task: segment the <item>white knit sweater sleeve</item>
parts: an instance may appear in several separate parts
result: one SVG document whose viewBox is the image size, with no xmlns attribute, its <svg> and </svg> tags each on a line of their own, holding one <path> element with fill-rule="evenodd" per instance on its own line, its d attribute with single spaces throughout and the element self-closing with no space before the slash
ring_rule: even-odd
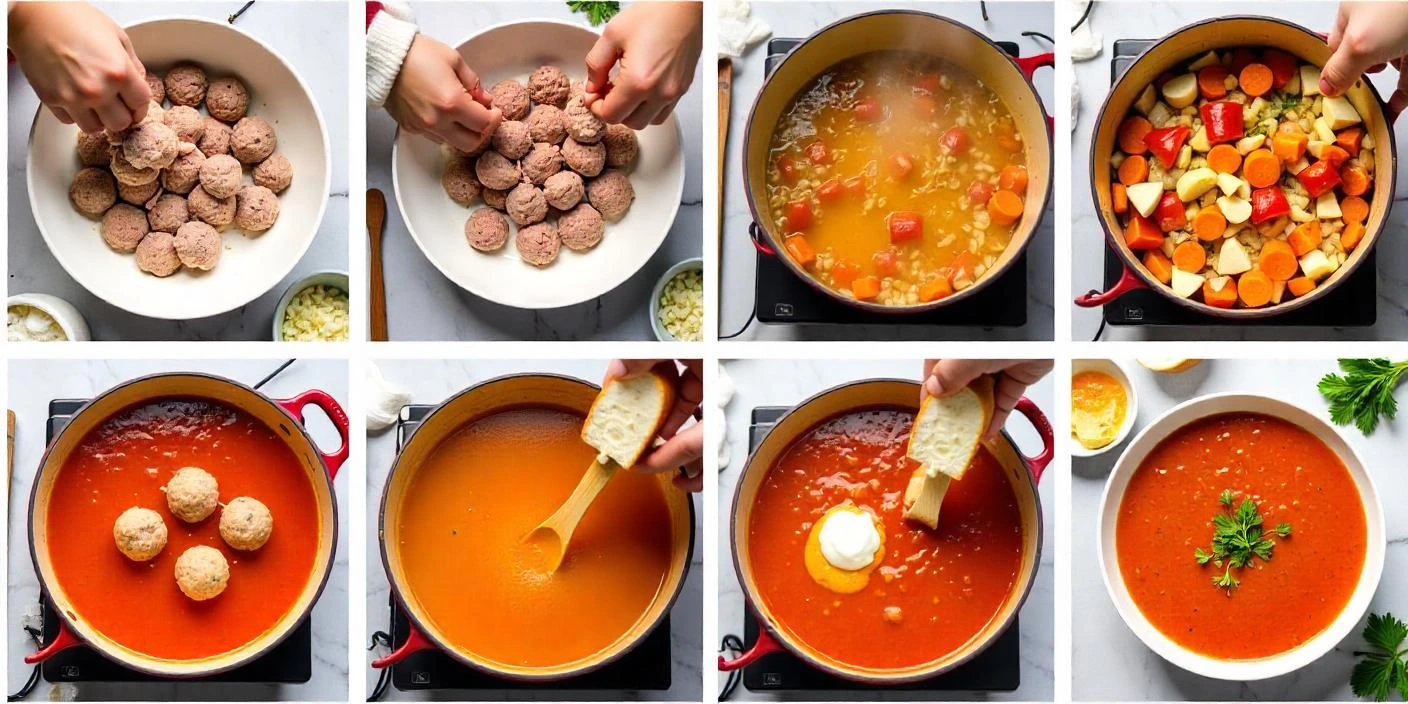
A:
<svg viewBox="0 0 1408 704">
<path fill-rule="evenodd" d="M 408 4 L 400 0 L 383 0 L 383 9 L 373 19 L 366 32 L 366 87 L 368 105 L 381 107 L 387 99 L 406 55 L 418 31 Z"/>
</svg>

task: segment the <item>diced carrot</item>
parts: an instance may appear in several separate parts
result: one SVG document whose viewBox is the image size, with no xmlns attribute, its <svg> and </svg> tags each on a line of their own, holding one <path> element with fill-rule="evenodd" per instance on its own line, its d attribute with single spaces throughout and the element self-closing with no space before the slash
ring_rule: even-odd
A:
<svg viewBox="0 0 1408 704">
<path fill-rule="evenodd" d="M 930 302 L 946 297 L 952 293 L 952 288 L 947 278 L 939 277 L 921 285 L 918 292 L 920 300 L 924 302 Z"/>
<path fill-rule="evenodd" d="M 1204 67 L 1197 74 L 1197 84 L 1202 97 L 1209 100 L 1220 98 L 1227 94 L 1225 80 L 1229 74 L 1228 70 L 1218 62 Z"/>
<path fill-rule="evenodd" d="M 1290 82 L 1298 70 L 1298 62 L 1296 58 L 1285 52 L 1273 49 L 1266 49 L 1262 55 L 1262 63 L 1270 69 L 1273 76 L 1272 87 L 1279 90 Z"/>
<path fill-rule="evenodd" d="M 1195 240 L 1187 240 L 1175 247 L 1172 259 L 1174 266 L 1189 273 L 1200 273 L 1206 264 L 1206 253 L 1202 244 Z"/>
<path fill-rule="evenodd" d="M 1015 222 L 1021 217 L 1024 205 L 1020 196 L 1009 190 L 999 190 L 992 196 L 987 205 L 992 222 L 1002 226 L 1009 225 Z"/>
<path fill-rule="evenodd" d="M 982 263 L 976 255 L 966 249 L 955 256 L 950 265 L 950 281 L 954 282 L 965 279 L 971 282 L 976 279 L 976 269 Z"/>
<path fill-rule="evenodd" d="M 1287 284 L 1287 289 L 1293 296 L 1298 297 L 1304 296 L 1314 290 L 1316 286 L 1316 282 L 1308 277 L 1299 277 L 1288 280 Z"/>
<path fill-rule="evenodd" d="M 1365 224 L 1358 222 L 1346 224 L 1340 236 L 1340 241 L 1341 245 L 1345 251 L 1353 251 L 1362 240 L 1366 232 Z"/>
<path fill-rule="evenodd" d="M 1219 173 L 1230 173 L 1235 174 L 1242 164 L 1242 157 L 1235 147 L 1229 144 L 1220 144 L 1215 146 L 1208 152 L 1207 159 L 1209 168 Z"/>
<path fill-rule="evenodd" d="M 859 276 L 861 272 L 860 266 L 856 263 L 844 258 L 838 258 L 832 266 L 830 272 L 832 281 L 838 286 L 850 286 Z"/>
<path fill-rule="evenodd" d="M 1333 144 L 1326 144 L 1321 151 L 1320 159 L 1328 162 L 1332 168 L 1338 169 L 1348 161 L 1350 155 L 1345 149 Z"/>
<path fill-rule="evenodd" d="M 1213 289 L 1210 280 L 1203 283 L 1202 290 L 1204 302 L 1210 306 L 1229 309 L 1235 306 L 1238 296 L 1237 286 L 1235 280 L 1228 278 L 1225 284 L 1220 291 Z"/>
<path fill-rule="evenodd" d="M 1287 240 L 1295 255 L 1299 257 L 1319 248 L 1323 239 L 1319 219 L 1306 222 L 1298 226 L 1292 231 Z"/>
<path fill-rule="evenodd" d="M 1112 202 L 1115 214 L 1125 214 L 1128 210 L 1128 198 L 1125 184 L 1116 183 L 1112 185 Z"/>
<path fill-rule="evenodd" d="M 1297 162 L 1304 156 L 1308 142 L 1308 136 L 1303 133 L 1297 134 L 1278 132 L 1272 139 L 1272 151 L 1283 163 L 1290 164 Z"/>
<path fill-rule="evenodd" d="M 880 280 L 874 276 L 864 276 L 854 280 L 851 285 L 852 292 L 857 300 L 870 300 L 876 298 L 880 291 Z"/>
<path fill-rule="evenodd" d="M 1024 195 L 1026 191 L 1028 182 L 1028 174 L 1026 168 L 1021 165 L 1009 165 L 1000 170 L 998 184 L 1001 189 L 1014 192 L 1019 195 Z"/>
<path fill-rule="evenodd" d="M 1170 284 L 1172 277 L 1172 262 L 1159 249 L 1153 249 L 1146 252 L 1142 260 L 1145 266 L 1153 276 L 1163 284 Z"/>
<path fill-rule="evenodd" d="M 1358 156 L 1361 148 L 1364 131 L 1361 127 L 1351 127 L 1341 131 L 1336 134 L 1335 144 L 1352 156 Z"/>
<path fill-rule="evenodd" d="M 1124 235 L 1126 244 L 1131 250 L 1150 249 L 1158 248 L 1163 244 L 1164 235 L 1152 222 L 1136 213 L 1133 213 L 1126 227 Z"/>
<path fill-rule="evenodd" d="M 1201 208 L 1193 218 L 1193 231 L 1199 240 L 1208 241 L 1214 241 L 1222 237 L 1226 230 L 1227 224 L 1226 218 L 1217 206 L 1212 205 Z"/>
<path fill-rule="evenodd" d="M 1270 301 L 1273 294 L 1274 285 L 1272 279 L 1264 272 L 1258 269 L 1251 269 L 1240 276 L 1237 283 L 1237 295 L 1247 307 L 1255 308 L 1267 305 Z"/>
<path fill-rule="evenodd" d="M 1138 155 L 1147 152 L 1148 148 L 1145 142 L 1145 137 L 1153 128 L 1152 123 L 1144 117 L 1136 115 L 1125 118 L 1118 131 L 1118 139 L 1121 150 L 1130 155 Z"/>
<path fill-rule="evenodd" d="M 1340 201 L 1340 205 L 1343 220 L 1347 223 L 1361 223 L 1366 221 L 1370 210 L 1369 205 L 1364 199 L 1358 196 L 1349 196 Z"/>
<path fill-rule="evenodd" d="M 1267 93 L 1272 89 L 1274 81 L 1272 70 L 1263 63 L 1252 63 L 1242 69 L 1239 76 L 1239 83 L 1243 92 L 1252 97 L 1258 97 Z"/>
<path fill-rule="evenodd" d="M 1265 188 L 1273 185 L 1281 178 L 1281 163 L 1269 149 L 1257 149 L 1246 155 L 1243 167 L 1243 174 L 1246 181 L 1254 188 Z"/>
<path fill-rule="evenodd" d="M 1272 279 L 1279 281 L 1287 281 L 1295 275 L 1299 266 L 1298 261 L 1291 245 L 1282 240 L 1270 239 L 1263 242 L 1258 267 Z"/>
<path fill-rule="evenodd" d="M 1362 196 L 1368 192 L 1372 180 L 1367 170 L 1358 165 L 1345 165 L 1340 172 L 1340 176 L 1342 183 L 1341 187 L 1344 193 L 1349 196 Z"/>
<path fill-rule="evenodd" d="M 1132 155 L 1122 161 L 1118 170 L 1119 182 L 1127 186 L 1143 182 L 1148 176 L 1149 172 L 1148 163 L 1144 156 Z"/>
<path fill-rule="evenodd" d="M 798 265 L 805 267 L 810 265 L 816 260 L 816 252 L 804 236 L 800 235 L 793 235 L 785 239 L 785 246 L 787 250 L 791 255 Z"/>
</svg>

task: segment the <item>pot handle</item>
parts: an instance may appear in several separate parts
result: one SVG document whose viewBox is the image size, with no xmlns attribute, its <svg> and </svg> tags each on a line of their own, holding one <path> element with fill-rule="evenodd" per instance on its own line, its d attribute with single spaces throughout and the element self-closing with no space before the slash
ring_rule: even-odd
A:
<svg viewBox="0 0 1408 704">
<path fill-rule="evenodd" d="M 32 665 L 43 662 L 59 652 L 75 646 L 83 644 L 70 629 L 66 623 L 60 620 L 58 632 L 52 641 L 35 652 L 27 655 L 23 659 L 24 663 Z"/>
<path fill-rule="evenodd" d="M 397 664 L 413 653 L 435 648 L 435 644 L 425 637 L 413 624 L 409 629 L 408 637 L 405 643 L 389 654 L 372 662 L 371 667 L 381 669 Z"/>
<path fill-rule="evenodd" d="M 1042 441 L 1042 452 L 1035 456 L 1022 455 L 1032 474 L 1035 481 L 1039 482 L 1042 475 L 1054 457 L 1055 452 L 1054 443 L 1054 430 L 1048 418 L 1030 398 L 1023 396 L 1017 402 L 1014 409 L 1025 417 L 1037 431 Z"/>
<path fill-rule="evenodd" d="M 781 644 L 771 635 L 767 629 L 763 628 L 759 630 L 758 640 L 747 650 L 734 659 L 729 661 L 723 654 L 718 657 L 718 671 L 729 672 L 743 668 L 764 656 L 782 650 Z"/>
<path fill-rule="evenodd" d="M 760 253 L 770 257 L 776 257 L 776 252 L 772 247 L 764 243 L 762 230 L 756 222 L 749 224 L 749 236 L 756 250 Z"/>
<path fill-rule="evenodd" d="M 1074 301 L 1076 305 L 1086 308 L 1102 306 L 1113 301 L 1131 291 L 1149 288 L 1148 284 L 1138 277 L 1131 268 L 1126 267 L 1123 271 L 1119 281 L 1108 290 L 1102 292 L 1093 290 L 1076 297 Z"/>
<path fill-rule="evenodd" d="M 1014 62 L 1030 84 L 1036 71 L 1039 67 L 1054 67 L 1055 60 L 1053 51 L 1026 57 L 1013 57 Z M 1046 114 L 1049 135 L 1054 135 L 1054 118 L 1050 114 Z"/>
<path fill-rule="evenodd" d="M 315 448 L 325 461 L 330 478 L 335 479 L 339 470 L 348 458 L 350 452 L 349 435 L 350 422 L 346 413 L 339 403 L 329 394 L 323 391 L 314 389 L 302 393 L 289 399 L 275 400 L 276 403 L 290 413 L 300 424 L 304 423 L 304 408 L 308 405 L 315 405 L 326 413 L 337 429 L 342 445 L 332 453 L 327 453 Z"/>
</svg>

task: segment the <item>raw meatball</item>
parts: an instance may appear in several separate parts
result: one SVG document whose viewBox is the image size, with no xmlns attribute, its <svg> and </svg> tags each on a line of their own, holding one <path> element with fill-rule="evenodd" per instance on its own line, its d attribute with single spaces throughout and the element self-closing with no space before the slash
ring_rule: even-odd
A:
<svg viewBox="0 0 1408 704">
<path fill-rule="evenodd" d="M 132 253 L 150 230 L 145 211 L 124 203 L 115 205 L 104 214 L 101 222 L 100 233 L 104 241 L 111 249 L 123 253 Z"/>
<path fill-rule="evenodd" d="M 175 565 L 175 577 L 179 587 L 186 596 L 196 601 L 204 601 L 218 596 L 226 589 L 230 575 L 229 566 L 224 556 L 218 549 L 204 545 L 198 545 L 187 549 L 177 559 Z"/>
<path fill-rule="evenodd" d="M 202 135 L 197 144 L 200 151 L 208 157 L 229 152 L 233 131 L 231 127 L 209 116 L 203 118 L 204 129 Z"/>
<path fill-rule="evenodd" d="M 629 209 L 635 196 L 632 186 L 627 176 L 619 170 L 609 169 L 588 183 L 586 189 L 589 202 L 607 219 L 614 221 L 621 219 Z"/>
<path fill-rule="evenodd" d="M 565 110 L 568 135 L 577 141 L 584 144 L 595 144 L 601 140 L 605 132 L 605 124 L 579 100 L 574 100 L 569 102 Z"/>
<path fill-rule="evenodd" d="M 232 196 L 218 199 L 206 192 L 199 184 L 190 193 L 188 197 L 188 208 L 191 216 L 212 226 L 217 229 L 222 229 L 234 222 L 236 207 L 236 198 Z"/>
<path fill-rule="evenodd" d="M 203 469 L 196 467 L 185 467 L 178 470 L 163 489 L 166 495 L 167 504 L 172 513 L 184 522 L 191 523 L 202 521 L 216 510 L 218 503 L 218 484 L 215 478 Z"/>
<path fill-rule="evenodd" d="M 594 177 L 601 173 L 606 157 L 605 145 L 599 143 L 593 144 L 583 144 L 569 137 L 564 143 L 561 149 L 562 157 L 567 166 L 583 176 Z"/>
<path fill-rule="evenodd" d="M 287 158 L 280 153 L 276 152 L 253 169 L 252 176 L 255 185 L 263 186 L 277 193 L 281 193 L 290 186 L 293 175 L 293 167 Z"/>
<path fill-rule="evenodd" d="M 522 120 L 529 114 L 530 106 L 530 99 L 527 89 L 515 80 L 509 79 L 498 82 L 490 88 L 493 106 L 499 108 L 505 120 Z"/>
<path fill-rule="evenodd" d="M 469 205 L 480 195 L 481 185 L 475 174 L 474 164 L 467 158 L 455 157 L 446 162 L 441 179 L 442 186 L 453 201 L 462 205 Z"/>
<path fill-rule="evenodd" d="M 638 141 L 635 131 L 625 125 L 613 124 L 607 126 L 603 139 L 606 152 L 606 165 L 612 167 L 627 167 L 635 161 L 638 155 Z"/>
<path fill-rule="evenodd" d="M 554 106 L 560 108 L 567 103 L 570 90 L 570 82 L 566 75 L 557 67 L 549 66 L 541 66 L 530 75 L 528 83 L 528 88 L 531 100 L 535 104 Z"/>
<path fill-rule="evenodd" d="M 241 165 L 235 158 L 227 155 L 216 155 L 205 160 L 199 171 L 200 186 L 211 196 L 217 198 L 227 198 L 235 195 L 241 188 L 243 175 Z"/>
<path fill-rule="evenodd" d="M 237 195 L 235 223 L 245 234 L 264 232 L 273 226 L 279 214 L 279 200 L 273 191 L 263 186 L 251 185 L 241 189 Z"/>
<path fill-rule="evenodd" d="M 588 203 L 582 203 L 559 216 L 558 223 L 560 238 L 567 247 L 575 251 L 585 251 L 597 245 L 604 235 L 604 222 L 600 213 Z"/>
<path fill-rule="evenodd" d="M 174 234 L 181 226 L 189 221 L 190 217 L 186 198 L 178 195 L 168 193 L 162 195 L 156 199 L 147 216 L 151 230 Z"/>
<path fill-rule="evenodd" d="M 165 277 L 176 273 L 181 267 L 181 262 L 174 247 L 174 237 L 170 232 L 154 231 L 147 234 L 137 246 L 135 252 L 137 264 L 140 270 L 154 275 L 158 277 Z"/>
<path fill-rule="evenodd" d="M 522 159 L 532 147 L 532 142 L 527 125 L 523 122 L 514 120 L 504 120 L 494 132 L 491 139 L 493 148 L 506 158 L 512 160 Z"/>
<path fill-rule="evenodd" d="M 246 117 L 239 120 L 234 126 L 231 142 L 231 153 L 244 164 L 256 164 L 268 158 L 277 148 L 277 139 L 273 129 L 264 119 L 257 117 Z"/>
<path fill-rule="evenodd" d="M 585 86 L 583 80 L 571 80 L 569 90 L 569 103 L 576 101 L 581 102 L 584 98 Z"/>
<path fill-rule="evenodd" d="M 521 161 L 521 168 L 524 175 L 534 184 L 541 185 L 552 175 L 562 170 L 562 160 L 559 147 L 552 144 L 540 143 L 534 145 L 532 151 Z"/>
<path fill-rule="evenodd" d="M 475 167 L 475 172 L 481 184 L 489 188 L 500 190 L 507 190 L 512 188 L 519 182 L 521 175 L 518 165 L 510 161 L 497 152 L 489 151 L 478 157 Z"/>
<path fill-rule="evenodd" d="M 146 184 L 132 185 L 118 183 L 117 188 L 118 195 L 121 200 L 136 206 L 145 208 L 149 203 L 153 203 L 156 196 L 161 192 L 162 188 L 159 181 L 154 181 Z"/>
<path fill-rule="evenodd" d="M 578 174 L 570 171 L 561 171 L 552 175 L 546 179 L 543 186 L 546 200 L 553 208 L 560 210 L 568 210 L 580 202 L 584 194 L 584 182 Z"/>
<path fill-rule="evenodd" d="M 557 258 L 561 244 L 557 229 L 552 223 L 543 222 L 519 229 L 515 239 L 516 248 L 521 258 L 534 266 L 541 267 L 549 265 Z"/>
<path fill-rule="evenodd" d="M 181 63 L 173 67 L 164 78 L 165 95 L 173 105 L 178 105 L 198 108 L 205 99 L 208 84 L 206 75 L 203 69 L 192 63 Z"/>
<path fill-rule="evenodd" d="M 80 212 L 91 217 L 101 216 L 117 202 L 117 192 L 113 177 L 106 170 L 90 167 L 79 169 L 72 182 L 69 194 L 74 207 Z"/>
<path fill-rule="evenodd" d="M 151 92 L 151 101 L 159 105 L 164 103 L 166 95 L 164 84 L 163 77 L 156 73 L 148 70 L 145 75 L 145 80 Z"/>
<path fill-rule="evenodd" d="M 126 158 L 121 148 L 114 148 L 112 152 L 112 159 L 110 165 L 112 173 L 119 182 L 129 185 L 138 186 L 152 183 L 156 181 L 160 174 L 160 169 L 156 167 L 139 168 L 131 164 Z"/>
<path fill-rule="evenodd" d="M 547 214 L 547 204 L 542 190 L 531 184 L 524 183 L 517 186 L 510 191 L 506 199 L 506 207 L 509 217 L 517 224 L 521 226 L 529 225 L 543 221 Z"/>
<path fill-rule="evenodd" d="M 176 232 L 173 244 L 175 253 L 181 263 L 190 268 L 205 271 L 213 269 L 218 263 L 221 253 L 221 238 L 215 228 L 203 222 L 192 221 L 181 225 Z"/>
<path fill-rule="evenodd" d="M 200 181 L 200 173 L 207 159 L 203 153 L 192 144 L 183 142 L 182 149 L 187 150 L 173 162 L 171 166 L 162 172 L 161 182 L 166 190 L 182 194 L 188 194 Z"/>
<path fill-rule="evenodd" d="M 471 247 L 482 252 L 489 252 L 497 250 L 503 247 L 507 240 L 509 227 L 507 221 L 501 213 L 489 208 L 480 208 L 473 212 L 466 222 L 465 227 L 465 236 Z"/>
<path fill-rule="evenodd" d="M 526 121 L 532 142 L 543 142 L 553 144 L 561 144 L 566 136 L 566 117 L 564 112 L 556 106 L 550 105 L 540 105 L 532 110 Z"/>
<path fill-rule="evenodd" d="M 163 122 L 174 131 L 181 142 L 197 143 L 205 130 L 204 117 L 194 108 L 187 106 L 175 106 L 165 112 Z"/>
<path fill-rule="evenodd" d="M 219 525 L 219 530 L 222 538 L 233 549 L 244 551 L 258 550 L 269 540 L 274 526 L 271 512 L 263 503 L 253 498 L 241 496 L 230 501 L 222 510 Z"/>
<path fill-rule="evenodd" d="M 205 104 L 210 116 L 227 123 L 235 123 L 244 117 L 249 103 L 249 93 L 243 83 L 236 78 L 227 76 L 216 79 L 210 83 L 205 98 Z"/>
<path fill-rule="evenodd" d="M 99 167 L 105 167 L 109 165 L 111 158 L 111 146 L 104 132 L 86 133 L 80 130 L 77 139 L 77 151 L 81 162 L 84 166 Z"/>
<path fill-rule="evenodd" d="M 492 189 L 486 187 L 481 190 L 480 196 L 484 200 L 485 204 L 501 212 L 506 212 L 506 203 L 508 191 L 500 189 Z"/>
<path fill-rule="evenodd" d="M 150 509 L 138 507 L 131 507 L 118 516 L 113 527 L 113 537 L 119 551 L 130 560 L 141 562 L 153 559 L 164 549 L 168 540 L 168 530 L 160 514 Z"/>
<path fill-rule="evenodd" d="M 122 143 L 122 153 L 128 163 L 138 169 L 153 168 L 162 169 L 168 167 L 177 158 L 180 141 L 175 131 L 163 123 L 148 122 L 141 124 L 127 134 Z"/>
<path fill-rule="evenodd" d="M 104 130 L 105 135 L 111 145 L 120 146 L 127 136 L 138 127 L 147 124 L 164 124 L 164 115 L 166 111 L 163 107 L 154 102 L 149 102 L 147 114 L 137 123 L 119 131 Z"/>
</svg>

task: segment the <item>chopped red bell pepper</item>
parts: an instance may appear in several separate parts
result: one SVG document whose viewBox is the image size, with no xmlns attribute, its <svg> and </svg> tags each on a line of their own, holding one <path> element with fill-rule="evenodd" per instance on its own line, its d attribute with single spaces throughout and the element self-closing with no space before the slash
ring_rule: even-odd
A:
<svg viewBox="0 0 1408 704">
<path fill-rule="evenodd" d="M 923 234 L 923 224 L 922 217 L 919 213 L 901 211 L 891 213 L 887 219 L 887 223 L 891 244 L 898 244 L 922 238 Z"/>
<path fill-rule="evenodd" d="M 1210 145 L 1233 141 L 1241 138 L 1244 134 L 1243 115 L 1243 107 L 1241 103 L 1228 101 L 1208 102 L 1200 106 L 1200 111 Z"/>
<path fill-rule="evenodd" d="M 1188 224 L 1184 205 L 1175 192 L 1166 192 L 1160 200 L 1154 212 L 1155 220 L 1162 231 L 1166 233 L 1185 228 Z"/>
<path fill-rule="evenodd" d="M 990 184 L 980 180 L 976 180 L 968 187 L 967 194 L 974 205 L 982 204 L 986 204 L 993 194 L 996 189 Z"/>
<path fill-rule="evenodd" d="M 1155 129 L 1147 133 L 1144 138 L 1145 144 L 1155 156 L 1159 158 L 1167 169 L 1174 168 L 1178 154 L 1185 142 L 1191 134 L 1191 130 L 1186 126 L 1178 126 Z"/>
<path fill-rule="evenodd" d="M 1316 198 L 1336 187 L 1342 181 L 1339 173 L 1330 160 L 1322 159 L 1304 168 L 1296 175 L 1298 180 L 1311 196 Z"/>
<path fill-rule="evenodd" d="M 1290 214 L 1289 202 L 1280 188 L 1275 186 L 1271 186 L 1254 190 L 1251 195 L 1252 213 L 1251 220 L 1252 224 L 1260 224 Z"/>
</svg>

